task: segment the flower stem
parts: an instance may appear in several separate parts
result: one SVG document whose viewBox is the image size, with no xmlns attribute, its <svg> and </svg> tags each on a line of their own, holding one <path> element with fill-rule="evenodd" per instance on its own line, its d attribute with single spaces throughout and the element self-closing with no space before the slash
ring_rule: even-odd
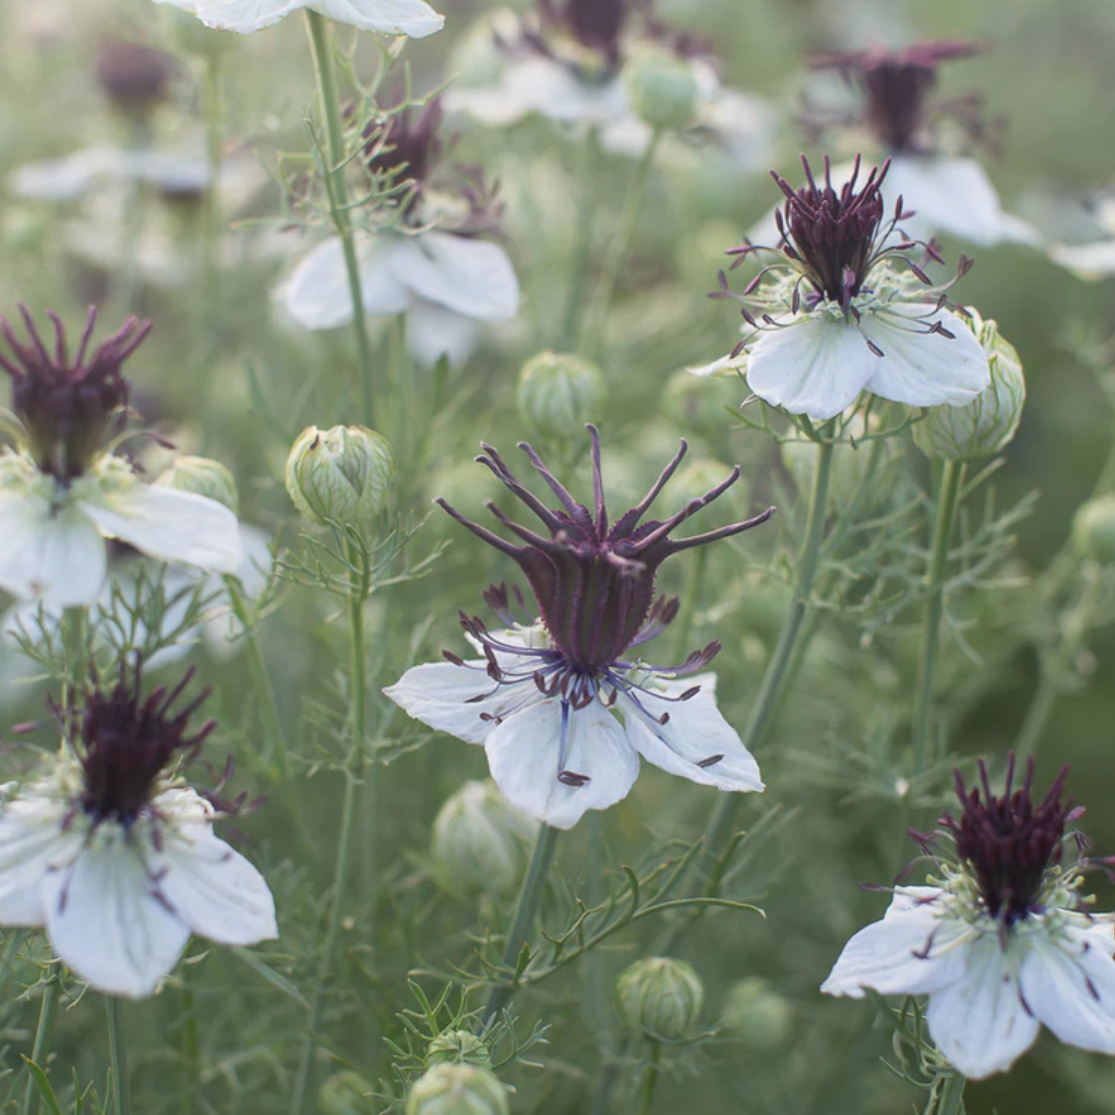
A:
<svg viewBox="0 0 1115 1115">
<path fill-rule="evenodd" d="M 351 642 L 351 705 L 349 749 L 344 768 L 345 784 L 336 856 L 329 918 L 316 983 L 307 1018 L 306 1033 L 290 1110 L 292 1115 L 304 1115 L 306 1102 L 313 1084 L 313 1071 L 317 1045 L 317 1032 L 327 986 L 333 977 L 341 927 L 344 896 L 350 872 L 358 793 L 361 777 L 366 730 L 366 663 L 364 629 L 364 608 L 369 590 L 370 576 L 366 554 L 350 546 L 351 577 L 349 607 Z"/>
<path fill-rule="evenodd" d="M 219 289 L 218 251 L 220 211 L 221 129 L 222 113 L 221 84 L 221 48 L 215 44 L 207 50 L 204 60 L 203 99 L 208 177 L 208 187 L 205 192 L 202 216 L 202 264 L 201 271 L 203 288 L 201 294 L 204 315 L 211 334 L 222 304 Z"/>
<path fill-rule="evenodd" d="M 776 648 L 768 663 L 742 736 L 744 746 L 751 752 L 761 743 L 775 708 L 809 608 L 809 600 L 818 568 L 825 529 L 834 447 L 831 423 L 822 429 L 818 444 L 805 532 L 797 560 L 793 599 L 785 619 Z M 740 795 L 725 793 L 720 796 L 705 832 L 705 852 L 717 856 L 731 837 Z"/>
<path fill-rule="evenodd" d="M 353 325 L 357 349 L 364 425 L 374 427 L 373 377 L 372 354 L 368 336 L 360 272 L 352 223 L 348 206 L 349 201 L 346 177 L 347 155 L 343 122 L 337 94 L 327 23 L 324 17 L 308 8 L 305 13 L 318 90 L 320 107 L 326 130 L 328 164 L 325 168 L 325 183 L 329 201 L 331 221 L 342 244 L 353 315 Z"/>
<path fill-rule="evenodd" d="M 578 226 L 576 242 L 573 255 L 568 299 L 560 343 L 560 350 L 570 349 L 576 345 L 594 239 L 594 223 L 592 217 L 596 206 L 601 154 L 598 129 L 595 125 L 588 125 L 582 145 L 577 168 L 577 177 L 582 186 L 580 202 L 581 221 Z"/>
<path fill-rule="evenodd" d="M 45 982 L 40 1008 L 40 1013 L 31 1055 L 31 1060 L 45 1072 L 52 1043 L 54 1026 L 61 994 L 61 983 L 62 975 L 60 962 L 53 961 L 51 973 Z M 28 1072 L 22 1108 L 22 1115 L 32 1115 L 40 1109 L 38 1090 L 33 1076 Z"/>
<path fill-rule="evenodd" d="M 128 1073 L 121 1004 L 115 996 L 106 996 L 110 1052 L 110 1061 L 113 1079 L 114 1115 L 130 1115 L 131 1111 L 129 1077 Z"/>
<path fill-rule="evenodd" d="M 631 179 L 618 223 L 616 235 L 611 241 L 594 297 L 592 310 L 586 323 L 581 349 L 591 356 L 597 356 L 602 345 L 606 322 L 620 270 L 627 257 L 634 235 L 654 159 L 662 136 L 661 130 L 655 130 Z"/>
<path fill-rule="evenodd" d="M 661 1048 L 660 1043 L 648 1039 L 649 1053 L 649 1062 L 645 1073 L 640 1110 L 641 1115 L 649 1115 L 653 1108 L 653 1102 L 659 1075 L 659 1067 Z"/>
<path fill-rule="evenodd" d="M 933 685 L 943 608 L 943 591 L 951 537 L 962 484 L 963 463 L 945 461 L 938 496 L 930 559 L 924 583 L 926 594 L 923 628 L 923 639 L 918 678 L 915 693 L 915 709 L 913 719 L 913 738 L 914 774 L 922 774 L 927 760 Z"/>
<path fill-rule="evenodd" d="M 965 1076 L 954 1070 L 945 1078 L 943 1086 L 939 1090 L 935 1089 L 929 1105 L 926 1110 L 926 1115 L 962 1115 L 964 1110 L 963 1097 L 967 1081 Z"/>
<path fill-rule="evenodd" d="M 538 915 L 548 875 L 554 861 L 557 839 L 559 830 L 546 824 L 541 824 L 529 868 L 520 893 L 504 953 L 504 962 L 509 969 L 517 971 L 522 951 L 530 935 Z M 493 987 L 484 1012 L 483 1028 L 487 1029 L 510 1001 L 515 991 L 515 982 Z"/>
</svg>

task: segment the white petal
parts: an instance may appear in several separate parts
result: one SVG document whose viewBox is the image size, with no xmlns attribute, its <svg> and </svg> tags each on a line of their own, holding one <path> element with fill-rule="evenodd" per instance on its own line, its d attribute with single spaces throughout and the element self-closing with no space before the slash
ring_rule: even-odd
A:
<svg viewBox="0 0 1115 1115">
<path fill-rule="evenodd" d="M 306 254 L 274 294 L 294 322 L 306 330 L 321 330 L 337 328 L 352 321 L 352 305 L 341 239 L 335 237 L 322 242 Z M 392 273 L 387 265 L 393 238 L 377 238 L 358 242 L 357 249 L 360 267 L 363 304 L 367 313 L 378 315 L 391 315 L 404 312 L 410 304 L 410 296 L 406 288 Z"/>
<path fill-rule="evenodd" d="M 249 945 L 278 936 L 273 898 L 262 875 L 250 862 L 215 835 L 208 821 L 178 826 L 164 834 L 161 849 L 151 849 L 148 854 L 148 865 L 158 880 L 158 889 L 176 915 L 198 935 L 225 945 Z"/>
<path fill-rule="evenodd" d="M 483 327 L 477 320 L 419 298 L 408 312 L 406 337 L 408 351 L 421 367 L 432 369 L 444 355 L 452 367 L 458 367 L 466 363 L 479 342 Z"/>
<path fill-rule="evenodd" d="M 66 505 L 53 510 L 45 498 L 36 494 L 13 494 L 0 497 L 0 587 L 21 598 L 41 601 L 52 609 L 91 603 L 101 590 L 106 570 L 106 553 L 103 538 L 78 506 Z"/>
<path fill-rule="evenodd" d="M 471 743 L 484 743 L 496 727 L 496 718 L 532 699 L 533 682 L 514 686 L 497 686 L 486 673 L 487 661 L 468 660 L 463 667 L 447 662 L 423 664 L 408 670 L 396 684 L 382 691 L 410 715 L 430 727 Z M 506 668 L 509 662 L 501 657 L 500 664 Z M 486 694 L 492 694 L 479 701 Z"/>
<path fill-rule="evenodd" d="M 990 385 L 990 372 L 987 356 L 972 330 L 956 315 L 945 309 L 934 311 L 933 306 L 901 303 L 893 303 L 884 311 L 862 317 L 862 330 L 884 353 L 883 357 L 872 356 L 873 372 L 865 388 L 882 398 L 915 406 L 929 406 L 966 403 Z M 953 334 L 952 338 L 925 332 L 926 326 L 938 322 Z"/>
<path fill-rule="evenodd" d="M 519 95 L 519 91 L 501 85 L 491 87 L 469 88 L 450 87 L 443 96 L 443 107 L 448 115 L 463 114 L 489 127 L 503 127 L 516 122 L 534 109 L 533 99 Z"/>
<path fill-rule="evenodd" d="M 81 501 L 82 509 L 106 536 L 120 538 L 147 554 L 165 561 L 178 562 L 220 572 L 234 572 L 242 559 L 239 527 L 234 513 L 219 502 L 200 495 L 167 487 L 138 483 L 102 492 Z"/>
<path fill-rule="evenodd" d="M 757 762 L 743 745 L 739 736 L 719 712 L 715 701 L 716 675 L 711 673 L 667 682 L 663 688 L 664 699 L 643 693 L 637 694 L 639 707 L 627 696 L 621 696 L 618 703 L 623 713 L 628 739 L 643 757 L 669 773 L 682 776 L 694 782 L 728 791 L 760 791 L 764 789 Z M 700 690 L 693 698 L 683 701 L 675 699 L 695 686 Z M 664 713 L 670 718 L 664 725 L 657 722 Z M 721 757 L 704 768 L 699 764 Z"/>
<path fill-rule="evenodd" d="M 604 83 L 582 81 L 572 69 L 552 59 L 533 57 L 507 64 L 503 84 L 505 93 L 513 103 L 529 105 L 531 109 L 563 123 L 591 122 L 602 123 L 631 115 L 620 79 Z"/>
<path fill-rule="evenodd" d="M 938 991 L 962 975 L 968 947 L 963 939 L 969 928 L 962 922 L 938 916 L 942 911 L 929 900 L 936 892 L 924 887 L 925 895 L 910 894 L 915 888 L 898 890 L 884 918 L 860 930 L 849 940 L 821 989 L 826 994 L 862 999 L 866 988 L 882 994 L 924 994 Z"/>
<path fill-rule="evenodd" d="M 775 318 L 780 326 L 762 330 L 749 353 L 747 379 L 750 390 L 773 406 L 781 406 L 791 413 L 808 415 L 821 421 L 837 415 L 854 401 L 877 370 L 879 359 L 870 350 L 864 337 L 856 325 L 823 313 L 815 313 Z"/>
<path fill-rule="evenodd" d="M 423 298 L 469 317 L 488 322 L 502 322 L 515 317 L 519 308 L 519 284 L 509 257 L 500 244 L 434 231 L 403 239 L 392 252 L 390 267 L 395 276 Z"/>
<path fill-rule="evenodd" d="M 735 358 L 729 354 L 707 365 L 686 367 L 685 371 L 689 374 L 699 378 L 706 378 L 714 376 L 725 377 L 739 376 L 740 371 L 747 371 L 748 359 L 746 352 L 741 351 Z"/>
<path fill-rule="evenodd" d="M 68 807 L 62 803 L 32 797 L 5 803 L 0 819 L 0 924 L 7 926 L 32 926 L 44 924 L 45 914 L 42 894 L 46 875 L 68 864 L 80 849 L 82 836 L 63 832 L 63 824 Z"/>
<path fill-rule="evenodd" d="M 1062 1041 L 1086 1050 L 1115 1054 L 1115 964 L 1112 960 L 1112 927 L 1109 921 L 1087 930 L 1067 926 L 1055 940 L 1036 933 L 1021 966 L 1020 983 L 1023 998 L 1033 1015 Z"/>
<path fill-rule="evenodd" d="M 257 527 L 240 523 L 240 539 L 244 556 L 234 573 L 249 601 L 255 603 L 263 593 L 268 585 L 273 564 L 272 548 L 273 536 Z M 217 604 L 225 610 L 202 623 L 203 635 L 208 652 L 219 658 L 229 658 L 241 645 L 239 638 L 243 628 L 232 613 L 223 581 L 214 576 L 206 584 L 206 589 L 218 594 Z"/>
<path fill-rule="evenodd" d="M 485 744 L 491 773 L 501 791 L 517 808 L 547 824 L 564 830 L 572 827 L 588 809 L 605 809 L 626 797 L 638 775 L 639 759 L 617 720 L 596 700 L 581 710 L 569 710 L 562 767 L 562 701 L 550 698 L 509 716 L 490 734 Z M 589 778 L 583 786 L 569 786 L 557 779 L 561 770 Z"/>
<path fill-rule="evenodd" d="M 1095 280 L 1115 274 L 1115 238 L 1088 244 L 1070 246 L 1059 244 L 1052 245 L 1049 250 L 1050 259 L 1084 279 Z"/>
<path fill-rule="evenodd" d="M 167 909 L 154 893 L 152 880 L 136 846 L 126 841 L 121 833 L 105 830 L 93 838 L 69 868 L 53 872 L 46 878 L 44 888 L 47 934 L 59 957 L 94 988 L 108 993 L 135 998 L 152 994 L 159 980 L 173 968 L 189 940 L 190 928 Z"/>
<path fill-rule="evenodd" d="M 332 19 L 366 30 L 423 37 L 441 29 L 445 19 L 421 0 L 304 0 L 197 0 L 197 14 L 208 26 L 243 33 L 250 33 L 268 27 L 294 11 L 309 7 Z"/>
<path fill-rule="evenodd" d="M 66 202 L 82 197 L 98 178 L 109 173 L 117 162 L 118 152 L 105 146 L 96 146 L 81 150 L 62 158 L 42 161 L 18 167 L 9 175 L 8 184 L 12 194 L 21 197 L 54 202 Z"/>
<path fill-rule="evenodd" d="M 931 994 L 927 1014 L 929 1032 L 938 1048 L 958 1070 L 971 1079 L 982 1079 L 995 1073 L 1006 1071 L 1034 1043 L 1040 1028 L 1038 1020 L 1028 1013 L 1023 1003 L 1012 967 L 1013 950 L 1003 951 L 996 933 L 984 933 L 966 949 L 966 965 L 962 974 L 948 986 Z"/>
</svg>

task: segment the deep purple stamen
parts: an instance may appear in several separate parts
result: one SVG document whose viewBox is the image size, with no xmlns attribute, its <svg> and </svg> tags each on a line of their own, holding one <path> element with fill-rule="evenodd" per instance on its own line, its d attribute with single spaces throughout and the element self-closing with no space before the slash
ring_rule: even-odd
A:
<svg viewBox="0 0 1115 1115">
<path fill-rule="evenodd" d="M 958 856 L 972 865 L 988 912 L 1008 926 L 1032 912 L 1037 912 L 1043 877 L 1048 868 L 1060 862 L 1066 824 L 1073 817 L 1073 802 L 1060 800 L 1069 768 L 1063 768 L 1044 797 L 1035 803 L 1032 794 L 1034 762 L 1028 758 L 1023 786 L 1012 789 L 1015 763 L 1013 753 L 1009 757 L 1004 794 L 998 797 L 992 793 L 985 764 L 979 763 L 981 787 L 967 788 L 958 770 L 955 774 L 956 788 L 962 811 L 958 820 L 946 813 L 939 823 L 953 834 Z"/>
<path fill-rule="evenodd" d="M 32 455 L 40 469 L 65 482 L 79 476 L 126 426 L 130 385 L 121 372 L 122 364 L 136 351 L 151 329 L 151 322 L 131 317 L 87 359 L 88 350 L 96 320 L 96 308 L 90 308 L 76 355 L 70 360 L 64 329 L 56 312 L 46 311 L 54 330 L 53 352 L 44 343 L 25 305 L 18 307 L 31 341 L 21 342 L 6 319 L 0 318 L 0 332 L 13 355 L 0 354 L 0 365 L 13 379 L 13 409 L 27 430 Z"/>
<path fill-rule="evenodd" d="M 408 201 L 408 207 L 417 200 L 441 157 L 443 145 L 438 132 L 445 113 L 439 99 L 435 97 L 419 111 L 409 107 L 392 116 L 385 125 L 369 124 L 362 133 L 367 141 L 364 149 L 366 164 L 373 174 L 386 176 L 399 183 L 410 181 L 413 185 Z"/>
<path fill-rule="evenodd" d="M 193 758 L 217 723 L 210 718 L 196 732 L 189 732 L 189 718 L 211 693 L 208 687 L 176 713 L 171 709 L 190 683 L 195 672 L 192 667 L 173 691 L 159 686 L 144 699 L 141 694 L 141 668 L 137 662 L 131 682 L 123 665 L 116 686 L 108 693 L 95 684 L 88 693 L 83 707 L 72 713 L 55 708 L 55 714 L 63 724 L 72 717 L 76 725 L 76 748 L 85 779 L 81 805 L 96 825 L 111 819 L 127 827 L 149 812 L 153 790 L 161 774 L 176 760 Z"/>
</svg>

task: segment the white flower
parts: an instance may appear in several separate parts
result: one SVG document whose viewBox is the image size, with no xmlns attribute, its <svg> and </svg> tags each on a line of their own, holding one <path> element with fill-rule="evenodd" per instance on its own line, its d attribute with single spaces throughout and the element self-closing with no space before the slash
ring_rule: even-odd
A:
<svg viewBox="0 0 1115 1115">
<path fill-rule="evenodd" d="M 360 238 L 358 248 L 365 312 L 375 315 L 407 314 L 407 342 L 412 355 L 423 365 L 432 366 L 444 353 L 454 365 L 464 362 L 475 347 L 483 324 L 510 321 L 519 310 L 519 284 L 509 257 L 500 244 L 432 229 L 415 235 L 387 232 Z M 300 262 L 275 295 L 294 322 L 306 329 L 319 330 L 337 328 L 352 320 L 352 309 L 341 241 L 333 237 L 316 246 Z"/>
<path fill-rule="evenodd" d="M 1032 761 L 1023 788 L 1011 795 L 1012 759 L 1004 796 L 995 800 L 981 767 L 984 795 L 960 793 L 964 813 L 957 822 L 946 816 L 945 827 L 955 840 L 955 857 L 937 863 L 944 877 L 942 885 L 898 887 L 883 919 L 858 932 L 847 944 L 821 991 L 861 999 L 868 988 L 884 995 L 929 995 L 926 1019 L 930 1035 L 943 1055 L 965 1076 L 977 1080 L 1008 1069 L 1033 1044 L 1043 1024 L 1067 1044 L 1115 1055 L 1115 914 L 1090 914 L 1080 893 L 1082 863 L 1060 866 L 1066 822 L 1076 815 L 1060 802 L 1064 771 L 1044 800 L 1031 800 Z"/>
<path fill-rule="evenodd" d="M 540 666 L 540 655 L 515 653 L 518 647 L 545 653 L 554 647 L 542 627 L 493 632 L 489 640 L 503 683 L 492 685 L 487 659 L 424 664 L 407 671 L 397 684 L 383 691 L 409 714 L 430 727 L 485 747 L 492 777 L 506 797 L 520 810 L 554 827 L 570 829 L 589 809 L 604 810 L 627 796 L 639 773 L 640 756 L 663 770 L 721 790 L 752 792 L 764 789 L 757 763 L 716 707 L 716 674 L 708 673 L 680 677 L 639 664 L 626 669 L 616 668 L 583 706 L 576 707 L 559 695 L 545 696 L 532 681 Z"/>
<path fill-rule="evenodd" d="M 273 900 L 261 874 L 242 856 L 213 834 L 214 807 L 187 786 L 164 778 L 162 771 L 179 754 L 193 752 L 211 728 L 187 738 L 184 717 L 166 714 L 185 682 L 169 697 L 159 689 L 142 703 L 137 688 L 122 678 L 113 694 L 89 693 L 76 754 L 58 758 L 48 776 L 17 791 L 0 808 L 0 925 L 43 926 L 54 952 L 86 982 L 106 993 L 136 998 L 153 994 L 160 980 L 172 970 L 193 932 L 221 944 L 244 946 L 278 936 Z"/>
<path fill-rule="evenodd" d="M 807 185 L 796 191 L 775 176 L 788 201 L 779 215 L 777 248 L 748 244 L 734 253 L 740 258 L 761 253 L 774 257 L 740 298 L 730 293 L 724 280 L 723 297 L 736 298 L 743 306 L 744 340 L 728 358 L 692 371 L 699 376 L 745 370 L 749 390 L 771 405 L 824 421 L 842 412 L 865 390 L 888 400 L 921 406 L 967 403 L 990 384 L 988 360 L 972 330 L 944 304 L 944 287 L 934 287 L 906 254 L 916 248 L 897 227 L 898 215 L 889 219 L 879 188 L 888 175 L 889 163 L 858 184 L 858 170 L 841 189 L 832 181 L 826 159 L 826 177 L 818 183 L 805 162 Z M 910 271 L 899 271 L 891 260 L 909 262 Z M 960 274 L 970 266 L 962 257 Z"/>
<path fill-rule="evenodd" d="M 210 27 L 242 33 L 251 33 L 273 25 L 289 14 L 304 9 L 309 9 L 337 22 L 380 33 L 422 38 L 442 29 L 445 18 L 422 0 L 155 0 L 155 3 L 168 3 L 195 15 Z"/>
</svg>

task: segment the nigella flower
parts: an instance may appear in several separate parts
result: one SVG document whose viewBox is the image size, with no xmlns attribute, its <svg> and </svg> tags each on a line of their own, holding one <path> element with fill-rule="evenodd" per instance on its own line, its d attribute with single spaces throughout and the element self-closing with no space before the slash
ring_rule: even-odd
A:
<svg viewBox="0 0 1115 1115">
<path fill-rule="evenodd" d="M 438 31 L 444 26 L 444 17 L 422 0 L 153 0 L 160 4 L 167 3 L 195 15 L 209 27 L 244 33 L 251 33 L 273 25 L 289 14 L 304 9 L 309 9 L 337 22 L 380 33 L 421 38 Z"/>
<path fill-rule="evenodd" d="M 508 126 L 535 112 L 562 124 L 598 126 L 604 148 L 634 157 L 641 154 L 651 138 L 651 127 L 636 114 L 624 82 L 633 61 L 646 53 L 675 58 L 690 69 L 696 96 L 692 126 L 712 137 L 733 161 L 751 170 L 768 148 L 773 125 L 773 111 L 756 97 L 721 85 L 706 44 L 685 33 L 673 31 L 654 15 L 651 0 L 537 0 L 535 11 L 521 15 L 502 8 L 488 14 L 474 34 L 484 35 L 494 47 L 493 68 L 498 71 L 495 82 L 455 85 L 446 93 L 446 108 L 493 127 Z M 686 149 L 680 145 L 670 152 L 671 161 L 686 154 Z M 464 50 L 477 48 L 466 38 Z"/>
<path fill-rule="evenodd" d="M 41 778 L 15 790 L 0 810 L 0 925 L 44 927 L 54 952 L 83 979 L 101 991 L 129 997 L 149 996 L 174 966 L 193 932 L 219 943 L 242 946 L 277 937 L 273 899 L 260 872 L 212 832 L 221 807 L 197 793 L 180 778 L 180 767 L 195 756 L 216 723 L 210 720 L 194 731 L 188 722 L 209 691 L 174 709 L 192 677 L 192 670 L 171 692 L 162 687 L 143 697 L 139 666 L 130 680 L 122 667 L 118 683 L 110 691 L 94 684 L 79 709 L 54 711 L 71 744 Z"/>
<path fill-rule="evenodd" d="M 982 44 L 951 41 L 921 42 L 895 52 L 879 46 L 863 51 L 825 53 L 812 58 L 813 68 L 840 72 L 862 95 L 862 110 L 838 122 L 862 127 L 892 161 L 886 196 L 888 204 L 900 197 L 916 217 L 908 228 L 921 238 L 940 231 L 976 244 L 991 245 L 1004 241 L 1037 242 L 1037 232 L 1021 219 L 1003 211 L 997 194 L 981 165 L 973 159 L 946 152 L 950 138 L 970 147 L 988 139 L 990 129 L 981 116 L 978 97 L 933 98 L 938 68 L 943 62 L 978 55 L 986 49 Z"/>
<path fill-rule="evenodd" d="M 824 179 L 817 181 L 803 156 L 806 184 L 798 190 L 772 171 L 787 201 L 777 214 L 778 246 L 744 245 L 727 253 L 736 257 L 733 267 L 756 255 L 765 264 L 740 297 L 731 292 L 722 271 L 720 296 L 741 302 L 745 337 L 729 357 L 694 374 L 710 374 L 734 363 L 745 364 L 749 390 L 770 404 L 824 421 L 842 412 L 864 391 L 898 402 L 921 406 L 968 403 L 991 383 L 988 360 L 972 330 L 946 304 L 946 286 L 934 286 L 910 253 L 919 248 L 931 259 L 941 261 L 935 247 L 906 239 L 898 224 L 908 215 L 899 203 L 888 213 L 881 191 L 891 164 L 872 170 L 861 182 L 859 159 L 850 180 L 837 189 L 826 158 Z M 962 256 L 957 278 L 966 272 L 971 262 Z"/>
<path fill-rule="evenodd" d="M 946 813 L 933 836 L 911 834 L 934 863 L 934 875 L 925 886 L 896 886 L 885 917 L 857 933 L 846 946 L 821 991 L 861 999 L 868 988 L 881 994 L 929 995 L 926 1017 L 930 1035 L 940 1050 L 963 1075 L 976 1079 L 1007 1070 L 1033 1044 L 1043 1024 L 1063 1041 L 1087 1050 L 1115 1054 L 1115 914 L 1093 914 L 1081 890 L 1087 862 L 1080 854 L 1084 838 L 1067 827 L 1084 812 L 1061 800 L 1067 767 L 1040 800 L 1032 795 L 1033 761 L 1029 759 L 1023 786 L 1013 788 L 1014 756 L 1009 757 L 1004 794 L 993 794 L 985 767 L 980 763 L 981 788 L 968 789 L 957 772 L 956 786 L 961 808 L 958 818 Z M 1065 844 L 1076 852 L 1075 860 L 1064 862 Z"/>
<path fill-rule="evenodd" d="M 397 198 L 398 228 L 366 232 L 358 238 L 364 308 L 368 314 L 385 316 L 406 313 L 408 348 L 423 366 L 433 366 L 443 354 L 455 365 L 464 362 L 478 343 L 483 324 L 509 321 L 519 313 L 519 285 L 512 263 L 502 246 L 482 236 L 498 231 L 500 207 L 474 167 L 443 168 L 439 127 L 442 117 L 440 102 L 435 98 L 420 113 L 409 108 L 391 117 L 382 129 L 367 128 L 366 162 L 373 179 L 388 189 L 412 182 Z M 299 326 L 314 330 L 337 328 L 352 320 L 352 308 L 341 240 L 334 236 L 311 249 L 276 293 L 284 309 Z"/>
<path fill-rule="evenodd" d="M 151 556 L 221 572 L 234 572 L 242 558 L 236 515 L 219 503 L 203 496 L 144 483 L 126 459 L 114 453 L 123 437 L 128 416 L 129 385 L 120 368 L 147 335 L 151 325 L 132 318 L 90 354 L 97 312 L 91 309 L 76 353 L 71 358 L 60 318 L 47 312 L 54 326 L 54 347 L 48 350 L 25 307 L 19 307 L 31 341 L 22 343 L 6 320 L 0 318 L 0 332 L 12 353 L 0 356 L 0 366 L 13 378 L 13 408 L 20 432 L 17 448 L 0 451 L 0 587 L 17 596 L 57 607 L 89 603 L 99 594 L 106 572 L 106 538 L 119 538 Z"/>
<path fill-rule="evenodd" d="M 605 506 L 598 432 L 591 426 L 594 508 L 579 505 L 526 443 L 519 445 L 561 505 L 552 510 L 520 483 L 496 450 L 485 444 L 479 458 L 542 523 L 543 534 L 518 525 L 489 503 L 497 520 L 523 543 L 517 545 L 470 521 L 443 500 L 437 501 L 456 520 L 517 563 L 533 589 L 542 622 L 531 622 L 522 595 L 501 585 L 488 590 L 485 600 L 507 628 L 493 633 L 479 618 L 461 615 L 462 628 L 483 658 L 466 661 L 446 650 L 447 662 L 419 665 L 385 693 L 411 715 L 431 727 L 485 747 L 494 780 L 513 805 L 548 824 L 569 829 L 589 809 L 606 809 L 626 796 L 638 775 L 640 755 L 667 772 L 727 791 L 762 791 L 757 764 L 715 705 L 715 675 L 703 672 L 720 647 L 715 641 L 677 666 L 650 665 L 640 657 L 641 649 L 675 617 L 679 602 L 655 595 L 655 579 L 659 566 L 673 554 L 739 533 L 768 520 L 773 508 L 750 520 L 684 539 L 670 538 L 675 529 L 737 482 L 738 467 L 720 484 L 664 521 L 642 520 L 684 457 L 685 442 L 643 500 L 611 523 Z"/>
</svg>

